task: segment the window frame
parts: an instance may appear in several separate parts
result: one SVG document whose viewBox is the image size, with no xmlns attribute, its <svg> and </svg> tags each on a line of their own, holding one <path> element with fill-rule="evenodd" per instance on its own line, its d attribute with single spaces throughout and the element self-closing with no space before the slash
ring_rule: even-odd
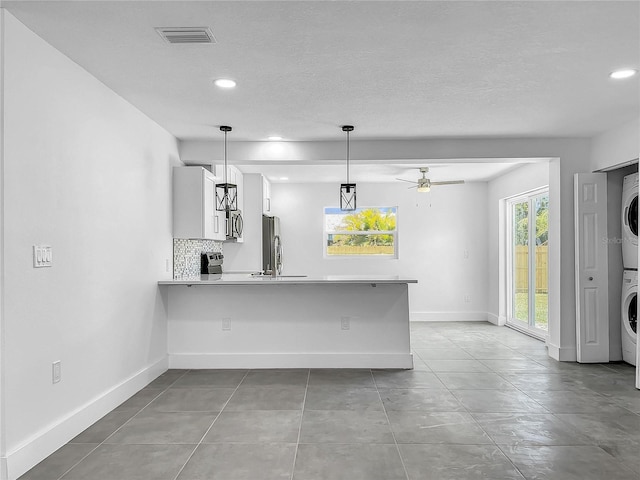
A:
<svg viewBox="0 0 640 480">
<path fill-rule="evenodd" d="M 395 230 L 389 231 L 370 230 L 350 231 L 339 230 L 331 231 L 327 230 L 327 224 L 326 220 L 327 210 L 339 210 L 339 207 L 323 207 L 323 258 L 332 260 L 335 259 L 354 259 L 359 258 L 370 259 L 372 258 L 397 260 L 399 257 L 399 207 L 396 205 L 387 205 L 383 206 L 369 206 L 359 207 L 354 211 L 345 211 L 344 214 L 347 215 L 370 209 L 386 210 L 389 209 L 394 209 L 396 223 Z M 328 247 L 329 235 L 393 235 L 393 244 L 394 250 L 392 254 L 328 254 Z"/>
</svg>

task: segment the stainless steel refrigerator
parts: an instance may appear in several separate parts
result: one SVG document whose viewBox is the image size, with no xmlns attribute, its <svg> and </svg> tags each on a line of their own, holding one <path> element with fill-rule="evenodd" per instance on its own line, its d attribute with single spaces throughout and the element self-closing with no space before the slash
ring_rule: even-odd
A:
<svg viewBox="0 0 640 480">
<path fill-rule="evenodd" d="M 263 240 L 262 261 L 263 272 L 266 274 L 271 272 L 276 267 L 278 275 L 282 273 L 283 262 L 282 251 L 282 241 L 280 231 L 280 219 L 275 216 L 271 216 L 263 215 L 262 220 L 262 236 Z"/>
</svg>

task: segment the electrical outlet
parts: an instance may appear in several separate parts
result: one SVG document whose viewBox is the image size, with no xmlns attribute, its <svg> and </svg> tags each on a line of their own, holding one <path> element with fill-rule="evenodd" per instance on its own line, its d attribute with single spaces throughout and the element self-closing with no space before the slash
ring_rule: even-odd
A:
<svg viewBox="0 0 640 480">
<path fill-rule="evenodd" d="M 466 303 L 470 303 L 471 301 L 470 295 L 466 294 L 464 296 L 464 302 Z"/>
<path fill-rule="evenodd" d="M 61 381 L 61 361 L 56 361 L 52 363 L 52 382 L 53 384 L 57 383 Z"/>
<path fill-rule="evenodd" d="M 225 331 L 230 331 L 231 329 L 231 318 L 230 318 L 227 317 L 222 319 L 222 330 Z"/>
<path fill-rule="evenodd" d="M 465 259 L 469 259 L 469 252 L 468 250 L 464 250 L 463 254 L 463 258 Z"/>
<path fill-rule="evenodd" d="M 170 261 L 169 259 L 165 259 L 165 269 L 167 273 L 169 273 L 171 265 L 170 266 Z"/>
<path fill-rule="evenodd" d="M 341 319 L 341 329 L 344 330 L 350 330 L 350 317 L 348 316 L 342 316 Z"/>
</svg>

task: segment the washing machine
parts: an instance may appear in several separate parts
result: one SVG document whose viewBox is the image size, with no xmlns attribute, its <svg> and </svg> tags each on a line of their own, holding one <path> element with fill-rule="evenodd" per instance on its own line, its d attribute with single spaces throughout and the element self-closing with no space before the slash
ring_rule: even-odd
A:
<svg viewBox="0 0 640 480">
<path fill-rule="evenodd" d="M 623 275 L 622 296 L 622 326 L 621 330 L 622 340 L 622 353 L 624 361 L 636 366 L 637 356 L 636 346 L 637 342 L 637 303 L 638 281 L 638 274 L 637 270 L 625 270 Z"/>
<path fill-rule="evenodd" d="M 639 173 L 624 176 L 622 199 L 622 242 L 623 268 L 628 269 L 638 269 L 638 205 Z"/>
</svg>

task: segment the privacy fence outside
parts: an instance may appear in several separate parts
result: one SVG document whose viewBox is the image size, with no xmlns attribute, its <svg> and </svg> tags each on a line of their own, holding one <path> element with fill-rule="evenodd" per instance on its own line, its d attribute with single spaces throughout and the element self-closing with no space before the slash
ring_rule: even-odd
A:
<svg viewBox="0 0 640 480">
<path fill-rule="evenodd" d="M 528 292 L 528 258 L 529 246 L 525 245 L 516 245 L 514 254 L 515 276 L 515 289 L 516 293 Z M 535 259 L 535 293 L 548 293 L 548 245 L 536 246 Z"/>
</svg>

